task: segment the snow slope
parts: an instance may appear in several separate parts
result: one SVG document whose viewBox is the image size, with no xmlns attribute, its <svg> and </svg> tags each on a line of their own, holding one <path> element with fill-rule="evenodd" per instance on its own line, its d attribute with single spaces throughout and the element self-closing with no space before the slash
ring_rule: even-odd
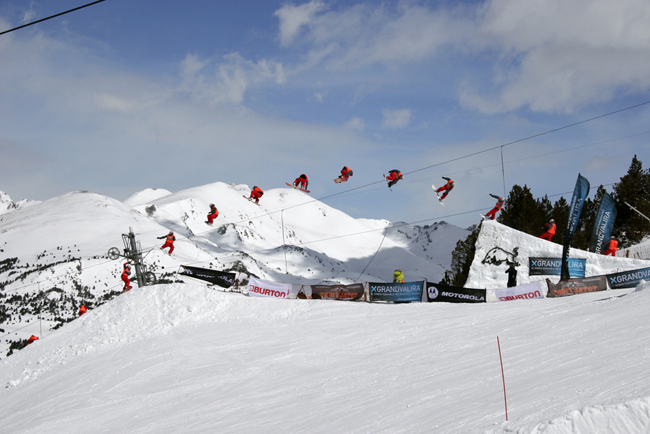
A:
<svg viewBox="0 0 650 434">
<path fill-rule="evenodd" d="M 650 296 L 648 284 L 635 291 L 613 291 L 562 298 L 486 304 L 378 304 L 308 300 L 271 300 L 214 291 L 200 285 L 170 284 L 134 290 L 90 312 L 0 363 L 0 415 L 5 433 L 22 434 L 123 432 L 127 433 L 259 433 L 280 432 L 303 433 L 519 433 L 552 434 L 585 433 L 646 433 L 650 428 L 650 350 L 648 345 Z M 497 335 L 500 341 L 507 389 L 508 419 L 506 423 Z"/>
</svg>

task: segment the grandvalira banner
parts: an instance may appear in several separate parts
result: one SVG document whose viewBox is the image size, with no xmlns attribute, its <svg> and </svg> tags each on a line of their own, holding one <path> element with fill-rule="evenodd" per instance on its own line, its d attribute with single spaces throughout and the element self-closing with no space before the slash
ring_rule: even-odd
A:
<svg viewBox="0 0 650 434">
<path fill-rule="evenodd" d="M 531 257 L 529 259 L 529 276 L 536 275 L 560 275 L 561 273 L 562 258 L 553 258 Z M 573 258 L 569 258 L 568 261 L 569 274 L 571 278 L 581 278 L 585 277 L 586 259 Z"/>
<path fill-rule="evenodd" d="M 424 286 L 424 281 L 417 282 L 395 283 L 369 283 L 370 301 L 417 302 L 422 301 L 422 294 Z"/>
<path fill-rule="evenodd" d="M 486 303 L 486 290 L 482 289 L 462 288 L 427 282 L 427 302 L 434 302 L 467 303 Z"/>
<path fill-rule="evenodd" d="M 632 288 L 637 286 L 641 280 L 650 280 L 650 267 L 646 268 L 638 269 L 606 275 L 610 288 L 613 289 Z"/>
<path fill-rule="evenodd" d="M 206 281 L 228 289 L 234 282 L 236 275 L 235 273 L 219 271 L 210 269 L 182 265 L 181 270 L 178 274 Z"/>
</svg>

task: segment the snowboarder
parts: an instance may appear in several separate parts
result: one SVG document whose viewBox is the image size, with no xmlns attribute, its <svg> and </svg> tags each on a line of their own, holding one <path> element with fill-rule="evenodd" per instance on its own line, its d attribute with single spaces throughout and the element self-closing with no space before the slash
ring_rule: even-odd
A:
<svg viewBox="0 0 650 434">
<path fill-rule="evenodd" d="M 447 180 L 447 183 L 441 187 L 436 190 L 436 194 L 438 195 L 439 201 L 441 201 L 445 199 L 449 193 L 454 187 L 455 185 L 454 181 L 449 178 L 445 177 L 441 177 L 446 180 Z M 441 197 L 440 194 L 441 192 L 445 192 L 444 193 Z"/>
<path fill-rule="evenodd" d="M 518 286 L 517 285 L 517 271 L 514 265 L 515 264 L 511 264 L 509 268 L 504 272 L 508 274 L 507 288 L 508 287 L 509 288 Z"/>
<path fill-rule="evenodd" d="M 213 224 L 214 219 L 218 217 L 219 213 L 216 207 L 212 202 L 209 206 L 210 206 L 210 211 L 208 215 L 207 214 L 207 219 L 206 223 L 209 225 Z"/>
<path fill-rule="evenodd" d="M 405 278 L 403 273 L 402 270 L 399 269 L 394 271 L 393 279 L 393 283 L 403 283 L 405 282 Z"/>
<path fill-rule="evenodd" d="M 346 182 L 349 178 L 351 176 L 353 176 L 353 171 L 348 167 L 346 166 L 345 165 L 341 171 L 341 175 L 337 178 L 333 181 L 337 183 Z"/>
<path fill-rule="evenodd" d="M 611 256 L 616 256 L 616 254 L 618 243 L 614 236 L 611 236 L 608 246 L 607 250 L 604 253 L 604 255 L 607 255 L 611 254 Z"/>
<path fill-rule="evenodd" d="M 131 273 L 130 266 L 130 264 L 126 263 L 123 270 L 121 277 L 124 283 L 123 291 L 121 292 L 125 292 L 128 291 L 132 289 L 131 282 L 129 277 Z"/>
<path fill-rule="evenodd" d="M 549 223 L 546 223 L 548 230 L 541 235 L 540 234 L 540 238 L 545 239 L 546 239 L 551 242 L 552 237 L 555 235 L 556 231 L 556 225 L 554 219 L 550 219 Z"/>
<path fill-rule="evenodd" d="M 165 248 L 169 247 L 169 255 L 171 255 L 174 249 L 174 245 L 173 244 L 175 240 L 175 237 L 173 231 L 170 231 L 167 236 L 156 237 L 159 239 L 166 239 L 164 245 L 160 248 L 164 250 Z"/>
<path fill-rule="evenodd" d="M 255 201 L 255 203 L 259 204 L 259 200 L 264 193 L 263 190 L 256 186 L 254 186 L 252 191 L 251 191 L 249 200 L 254 199 Z"/>
<path fill-rule="evenodd" d="M 388 186 L 389 188 L 396 184 L 399 180 L 403 179 L 403 176 L 399 170 L 390 170 L 388 176 L 385 176 L 386 181 L 388 181 Z"/>
<path fill-rule="evenodd" d="M 81 316 L 86 313 L 87 313 L 88 308 L 84 305 L 81 305 L 80 309 L 79 310 L 78 315 Z"/>
<path fill-rule="evenodd" d="M 293 183 L 293 186 L 300 189 L 307 190 L 308 184 L 308 178 L 305 174 L 301 174 Z"/>
<path fill-rule="evenodd" d="M 497 212 L 501 210 L 505 202 L 505 200 L 501 197 L 491 194 L 489 195 L 497 200 L 497 202 L 492 210 L 491 210 L 483 217 L 488 218 L 489 216 L 491 220 L 494 220 Z"/>
</svg>

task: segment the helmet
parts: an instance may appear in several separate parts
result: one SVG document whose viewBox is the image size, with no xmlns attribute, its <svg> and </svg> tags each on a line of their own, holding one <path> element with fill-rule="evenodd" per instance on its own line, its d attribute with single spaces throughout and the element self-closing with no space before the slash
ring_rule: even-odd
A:
<svg viewBox="0 0 650 434">
<path fill-rule="evenodd" d="M 130 264 L 126 264 L 125 267 L 125 268 L 130 269 L 131 268 Z"/>
<path fill-rule="evenodd" d="M 609 238 L 614 239 L 615 239 L 615 236 L 612 236 Z"/>
<path fill-rule="evenodd" d="M 499 201 L 501 202 L 506 201 L 501 197 L 499 197 L 498 200 Z"/>
<path fill-rule="evenodd" d="M 554 223 L 556 221 L 554 219 L 550 219 L 550 222 Z"/>
<path fill-rule="evenodd" d="M 173 231 L 169 231 L 169 235 L 173 235 L 175 233 Z"/>
<path fill-rule="evenodd" d="M 212 202 L 209 206 L 211 207 L 215 206 Z"/>
</svg>

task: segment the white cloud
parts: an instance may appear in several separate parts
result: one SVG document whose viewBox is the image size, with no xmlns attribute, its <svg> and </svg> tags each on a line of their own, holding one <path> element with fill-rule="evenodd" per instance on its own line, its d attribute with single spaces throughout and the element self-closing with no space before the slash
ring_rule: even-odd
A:
<svg viewBox="0 0 650 434">
<path fill-rule="evenodd" d="M 327 92 L 314 92 L 314 98 L 319 102 L 323 102 L 324 97 L 327 95 Z"/>
<path fill-rule="evenodd" d="M 206 59 L 199 59 L 195 54 L 188 54 L 181 64 L 181 71 L 182 83 L 179 89 L 191 95 L 197 100 L 207 101 L 216 104 L 242 104 L 245 94 L 249 86 L 269 82 L 283 84 L 286 79 L 282 63 L 263 59 L 256 62 L 246 59 L 238 53 L 232 53 L 222 57 L 222 62 L 212 62 Z"/>
<path fill-rule="evenodd" d="M 395 110 L 385 109 L 381 111 L 383 115 L 382 128 L 399 129 L 407 127 L 410 123 L 413 111 L 409 109 L 401 109 Z"/>
<path fill-rule="evenodd" d="M 316 13 L 320 12 L 326 8 L 325 4 L 321 1 L 317 0 L 312 0 L 311 2 L 303 4 L 299 6 L 295 6 L 291 4 L 286 4 L 273 14 L 278 17 L 280 22 L 280 40 L 283 47 L 289 46 L 300 32 L 303 26 L 308 26 L 311 22 Z"/>
<path fill-rule="evenodd" d="M 365 124 L 362 118 L 356 117 L 355 117 L 345 124 L 346 128 L 357 131 L 363 131 L 365 128 Z"/>
</svg>

